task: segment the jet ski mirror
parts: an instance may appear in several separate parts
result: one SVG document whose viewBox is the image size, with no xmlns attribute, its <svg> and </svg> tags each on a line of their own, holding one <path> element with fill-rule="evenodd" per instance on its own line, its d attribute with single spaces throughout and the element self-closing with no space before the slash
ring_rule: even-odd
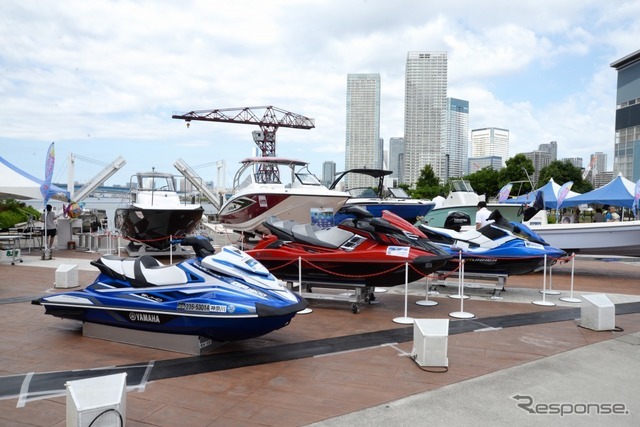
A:
<svg viewBox="0 0 640 427">
<path fill-rule="evenodd" d="M 497 209 L 493 211 L 492 211 L 488 218 L 488 220 L 493 220 L 496 222 L 503 218 L 503 217 L 499 210 Z"/>
<path fill-rule="evenodd" d="M 342 213 L 354 215 L 356 218 L 358 220 L 366 218 L 373 218 L 373 216 L 369 211 L 364 208 L 360 206 L 352 205 L 354 206 L 346 206 L 341 209 Z"/>
<path fill-rule="evenodd" d="M 197 258 L 201 259 L 209 255 L 213 255 L 215 252 L 215 250 L 208 239 L 203 236 L 198 235 L 196 236 L 188 236 L 176 242 L 184 246 L 191 246 L 195 253 Z"/>
</svg>

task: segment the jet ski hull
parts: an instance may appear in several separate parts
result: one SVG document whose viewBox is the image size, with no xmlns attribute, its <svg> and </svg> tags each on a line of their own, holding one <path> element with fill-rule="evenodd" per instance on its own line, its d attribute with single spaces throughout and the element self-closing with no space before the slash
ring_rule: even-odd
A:
<svg viewBox="0 0 640 427">
<path fill-rule="evenodd" d="M 179 308 L 172 310 L 163 310 L 126 307 L 115 307 L 101 306 L 97 300 L 95 305 L 74 306 L 62 305 L 42 299 L 39 304 L 45 306 L 45 313 L 57 317 L 99 324 L 146 331 L 167 333 L 183 335 L 196 335 L 210 338 L 216 341 L 233 341 L 247 339 L 261 336 L 288 325 L 297 312 L 305 308 L 307 304 L 301 300 L 296 304 L 290 305 L 280 311 L 267 306 L 254 315 L 215 315 L 207 313 L 191 313 L 181 312 Z M 195 307 L 209 305 L 205 303 L 193 303 Z"/>
<path fill-rule="evenodd" d="M 235 248 L 228 247 L 217 254 L 200 259 L 193 258 L 174 265 L 164 266 L 149 255 L 133 259 L 107 255 L 91 263 L 100 270 L 100 274 L 92 284 L 80 291 L 74 291 L 45 296 L 31 302 L 45 307 L 45 314 L 68 319 L 138 330 L 208 337 L 215 341 L 233 341 L 257 337 L 286 326 L 298 311 L 306 308 L 307 302 L 289 290 L 254 259 Z"/>
<path fill-rule="evenodd" d="M 323 252 L 308 246 L 292 243 L 281 246 L 265 244 L 247 252 L 268 268 L 277 277 L 286 281 L 298 282 L 301 267 L 302 280 L 316 283 L 387 287 L 404 284 L 406 280 L 413 282 L 441 269 L 451 257 L 428 255 L 414 248 L 402 247 L 390 247 L 391 251 L 386 247 L 371 247 L 354 252 L 334 251 Z M 277 242 L 273 236 L 265 238 Z"/>
</svg>

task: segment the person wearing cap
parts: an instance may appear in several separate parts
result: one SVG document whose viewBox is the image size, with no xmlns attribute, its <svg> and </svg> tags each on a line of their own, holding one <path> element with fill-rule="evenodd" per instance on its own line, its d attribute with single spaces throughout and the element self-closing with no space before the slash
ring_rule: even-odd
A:
<svg viewBox="0 0 640 427">
<path fill-rule="evenodd" d="M 478 229 L 494 221 L 488 219 L 491 213 L 491 211 L 487 209 L 487 205 L 485 201 L 480 201 L 477 206 L 478 210 L 475 218 L 476 229 Z"/>
</svg>

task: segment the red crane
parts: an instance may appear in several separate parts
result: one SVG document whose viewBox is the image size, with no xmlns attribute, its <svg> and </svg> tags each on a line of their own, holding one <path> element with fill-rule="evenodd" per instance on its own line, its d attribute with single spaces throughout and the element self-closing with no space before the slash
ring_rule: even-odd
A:
<svg viewBox="0 0 640 427">
<path fill-rule="evenodd" d="M 260 150 L 262 157 L 276 157 L 276 132 L 279 127 L 302 129 L 310 129 L 315 127 L 314 120 L 310 118 L 272 106 L 232 108 L 193 111 L 182 114 L 174 114 L 171 118 L 185 120 L 188 128 L 191 121 L 204 121 L 259 125 L 261 130 L 252 132 L 254 141 Z M 278 170 L 276 165 L 262 164 L 258 174 L 264 182 L 279 182 Z"/>
</svg>

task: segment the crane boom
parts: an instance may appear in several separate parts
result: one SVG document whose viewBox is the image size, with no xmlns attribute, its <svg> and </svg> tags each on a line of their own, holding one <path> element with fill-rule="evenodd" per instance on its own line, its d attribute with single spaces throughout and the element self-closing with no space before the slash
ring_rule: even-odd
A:
<svg viewBox="0 0 640 427">
<path fill-rule="evenodd" d="M 203 110 L 192 111 L 184 114 L 174 114 L 171 118 L 185 120 L 186 122 L 195 121 L 208 121 L 258 125 L 262 127 L 274 127 L 272 128 L 284 127 L 300 129 L 311 129 L 316 126 L 313 119 L 272 106 L 262 106 L 260 107 L 228 108 L 223 109 Z M 264 110 L 260 118 L 259 110 Z"/>
<path fill-rule="evenodd" d="M 273 106 L 261 106 L 257 107 L 229 108 L 208 110 L 196 110 L 181 114 L 173 114 L 172 118 L 186 121 L 188 128 L 191 121 L 206 121 L 256 125 L 260 126 L 260 131 L 253 131 L 253 138 L 263 157 L 276 157 L 276 132 L 279 127 L 302 129 L 311 129 L 315 127 L 314 119 Z M 268 182 L 279 182 L 279 171 L 275 165 L 267 164 L 260 164 L 259 169 Z"/>
</svg>

